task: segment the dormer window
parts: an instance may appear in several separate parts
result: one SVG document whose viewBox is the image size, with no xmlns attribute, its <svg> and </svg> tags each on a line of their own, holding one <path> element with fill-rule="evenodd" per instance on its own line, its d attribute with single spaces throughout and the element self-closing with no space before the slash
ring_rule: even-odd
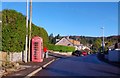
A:
<svg viewBox="0 0 120 78">
<path fill-rule="evenodd" d="M 70 44 L 67 45 L 70 46 Z"/>
</svg>

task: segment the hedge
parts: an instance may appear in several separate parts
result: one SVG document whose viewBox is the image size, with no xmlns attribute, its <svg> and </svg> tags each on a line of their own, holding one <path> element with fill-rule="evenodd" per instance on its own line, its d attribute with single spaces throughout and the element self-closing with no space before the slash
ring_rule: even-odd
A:
<svg viewBox="0 0 120 78">
<path fill-rule="evenodd" d="M 71 52 L 75 51 L 75 47 L 65 46 L 59 45 L 49 44 L 48 47 L 49 50 L 57 51 L 62 52 Z"/>
<path fill-rule="evenodd" d="M 26 16 L 25 16 L 21 13 L 18 12 L 14 10 L 10 10 L 6 9 L 2 11 L 2 51 L 9 52 L 20 52 L 25 50 L 25 41 L 26 37 L 25 39 L 26 35 Z M 43 38 L 44 44 L 43 42 L 44 46 L 47 45 L 48 41 L 49 42 L 48 34 L 46 30 L 44 28 L 40 27 L 37 26 L 32 23 L 32 34 L 31 32 L 32 37 L 37 36 L 39 36 Z"/>
</svg>

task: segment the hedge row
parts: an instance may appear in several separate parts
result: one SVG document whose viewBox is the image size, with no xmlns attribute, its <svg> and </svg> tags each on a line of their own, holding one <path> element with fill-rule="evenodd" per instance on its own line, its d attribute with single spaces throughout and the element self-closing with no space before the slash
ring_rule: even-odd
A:
<svg viewBox="0 0 120 78">
<path fill-rule="evenodd" d="M 49 44 L 48 47 L 49 51 L 50 50 L 62 52 L 71 52 L 75 51 L 75 47 L 66 46 L 58 45 Z"/>
<path fill-rule="evenodd" d="M 25 50 L 25 41 L 26 37 L 25 39 L 26 35 L 26 18 L 23 14 L 18 12 L 14 10 L 6 10 L 8 9 L 2 11 L 2 51 L 9 52 L 20 52 Z M 32 37 L 37 36 L 39 36 L 43 38 L 44 43 L 43 43 L 45 47 L 46 45 L 49 41 L 48 34 L 46 30 L 44 28 L 40 27 L 37 26 L 32 23 L 32 34 L 31 32 Z"/>
</svg>

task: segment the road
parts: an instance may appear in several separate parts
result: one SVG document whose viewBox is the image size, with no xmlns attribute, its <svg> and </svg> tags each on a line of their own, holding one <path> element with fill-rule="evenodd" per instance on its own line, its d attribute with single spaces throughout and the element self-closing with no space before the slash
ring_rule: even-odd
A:
<svg viewBox="0 0 120 78">
<path fill-rule="evenodd" d="M 120 68 L 106 63 L 99 60 L 97 58 L 95 54 L 91 55 L 81 57 L 77 57 L 73 56 L 66 58 L 61 58 L 57 60 L 51 64 L 49 65 L 45 68 L 39 72 L 34 75 L 37 76 L 120 76 Z"/>
</svg>

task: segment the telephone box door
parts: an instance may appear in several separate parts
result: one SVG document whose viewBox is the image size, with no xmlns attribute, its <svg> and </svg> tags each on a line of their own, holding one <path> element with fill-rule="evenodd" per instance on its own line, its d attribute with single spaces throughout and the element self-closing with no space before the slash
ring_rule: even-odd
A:
<svg viewBox="0 0 120 78">
<path fill-rule="evenodd" d="M 32 61 L 35 62 L 42 62 L 43 60 L 43 50 L 42 52 L 43 48 L 43 42 L 42 38 L 37 36 L 38 37 L 33 37 L 32 40 Z"/>
</svg>

